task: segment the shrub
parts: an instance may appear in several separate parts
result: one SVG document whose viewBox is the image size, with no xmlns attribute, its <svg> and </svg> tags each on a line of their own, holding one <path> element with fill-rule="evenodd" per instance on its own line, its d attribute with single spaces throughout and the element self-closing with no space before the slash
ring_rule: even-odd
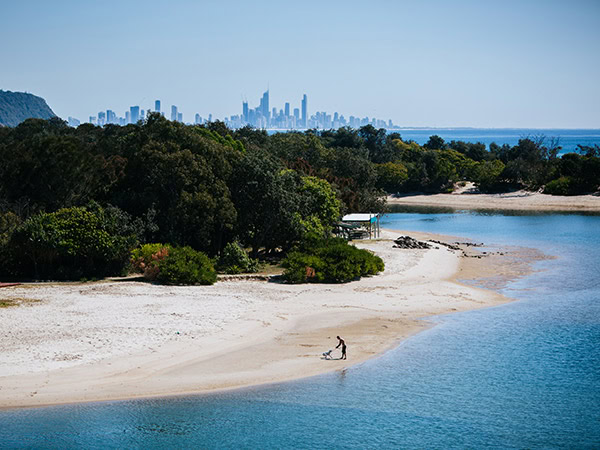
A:
<svg viewBox="0 0 600 450">
<path fill-rule="evenodd" d="M 12 233 L 6 247 L 11 258 L 12 275 L 22 277 L 65 279 L 95 278 L 122 274 L 127 266 L 130 251 L 137 243 L 136 235 L 119 235 L 105 219 L 102 211 L 92 212 L 85 208 L 64 208 L 53 213 L 40 213 L 29 218 Z"/>
<path fill-rule="evenodd" d="M 153 243 L 151 244 L 146 244 L 132 251 L 130 260 L 132 269 L 134 271 L 143 274 L 146 279 L 153 281 L 157 278 L 159 269 L 158 267 L 160 260 L 164 259 L 169 253 L 172 248 L 169 244 Z"/>
<path fill-rule="evenodd" d="M 347 282 L 368 275 L 374 275 L 384 270 L 383 260 L 367 250 L 359 249 L 349 244 L 344 239 L 327 239 L 290 253 L 282 263 L 285 269 L 283 276 L 285 280 L 291 283 L 316 282 L 332 282 L 336 283 Z"/>
<path fill-rule="evenodd" d="M 183 247 L 171 248 L 166 256 L 158 261 L 158 268 L 157 281 L 164 284 L 177 285 L 188 285 L 199 284 L 210 285 L 216 282 L 217 276 L 212 261 L 203 253 L 193 250 L 190 246 Z"/>
<path fill-rule="evenodd" d="M 219 269 L 224 272 L 229 274 L 248 273 L 252 273 L 257 272 L 259 268 L 257 260 L 251 259 L 243 248 L 236 242 L 230 242 L 225 247 L 219 261 Z"/>
<path fill-rule="evenodd" d="M 546 184 L 544 188 L 544 193 L 552 195 L 560 195 L 564 196 L 577 194 L 577 186 L 572 177 L 564 176 L 557 179 L 553 180 Z"/>
</svg>

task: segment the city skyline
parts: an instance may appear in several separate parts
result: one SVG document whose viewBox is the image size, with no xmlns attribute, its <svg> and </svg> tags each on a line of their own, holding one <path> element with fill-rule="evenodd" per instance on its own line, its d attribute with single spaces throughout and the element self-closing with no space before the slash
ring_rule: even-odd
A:
<svg viewBox="0 0 600 450">
<path fill-rule="evenodd" d="M 216 2 L 179 1 L 176 6 L 156 0 L 121 2 L 4 2 L 0 19 L 0 39 L 8 44 L 1 51 L 0 89 L 29 92 L 42 96 L 60 117 L 74 116 L 83 121 L 108 105 L 120 115 L 133 104 L 148 109 L 155 97 L 179 106 L 184 119 L 193 121 L 194 115 L 222 117 L 240 113 L 240 102 L 259 88 L 270 87 L 272 104 L 282 105 L 308 92 L 311 111 L 335 111 L 389 119 L 404 126 L 451 127 L 497 127 L 596 128 L 600 126 L 600 57 L 599 2 L 591 0 L 564 2 L 535 0 L 495 2 L 427 0 L 423 2 L 393 1 L 303 2 L 302 7 L 284 2 L 231 0 L 226 8 Z"/>
<path fill-rule="evenodd" d="M 95 115 L 89 115 L 87 122 L 101 126 L 108 124 L 126 125 L 144 119 L 149 112 L 157 112 L 173 121 L 189 124 L 200 124 L 220 120 L 233 129 L 249 126 L 259 129 L 288 130 L 319 129 L 335 129 L 346 126 L 357 128 L 369 124 L 379 128 L 398 129 L 391 119 L 386 120 L 374 117 L 349 115 L 348 117 L 335 111 L 331 115 L 325 111 L 318 111 L 311 115 L 308 108 L 308 94 L 303 94 L 298 108 L 293 108 L 293 114 L 290 101 L 284 103 L 283 108 L 277 109 L 277 107 L 270 108 L 270 92 L 268 88 L 260 98 L 258 106 L 250 108 L 248 100 L 242 100 L 241 114 L 233 114 L 222 118 L 214 117 L 211 112 L 205 118 L 198 113 L 194 113 L 194 120 L 185 120 L 177 105 L 170 105 L 170 117 L 161 108 L 162 100 L 157 98 L 154 102 L 154 110 L 150 107 L 144 109 L 139 105 L 130 106 L 123 116 L 118 116 L 110 109 L 100 111 Z M 72 126 L 79 126 L 81 120 L 72 116 L 68 116 L 67 122 Z"/>
</svg>

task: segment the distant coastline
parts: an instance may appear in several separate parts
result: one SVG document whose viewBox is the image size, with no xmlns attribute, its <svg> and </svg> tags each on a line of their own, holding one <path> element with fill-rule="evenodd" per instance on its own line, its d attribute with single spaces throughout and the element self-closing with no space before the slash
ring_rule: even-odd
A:
<svg viewBox="0 0 600 450">
<path fill-rule="evenodd" d="M 468 193 L 459 191 L 448 194 L 404 194 L 386 197 L 388 205 L 418 206 L 428 206 L 487 210 L 494 209 L 498 210 L 571 212 L 575 211 L 584 212 L 600 212 L 600 196 L 594 195 L 564 196 L 555 196 L 521 190 L 515 192 L 496 194 Z"/>
</svg>

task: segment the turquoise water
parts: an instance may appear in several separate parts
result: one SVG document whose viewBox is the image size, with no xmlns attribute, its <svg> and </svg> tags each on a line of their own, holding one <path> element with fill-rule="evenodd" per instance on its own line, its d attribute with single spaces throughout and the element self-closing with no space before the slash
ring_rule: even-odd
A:
<svg viewBox="0 0 600 450">
<path fill-rule="evenodd" d="M 576 151 L 578 144 L 587 146 L 600 145 L 600 129 L 507 129 L 448 128 L 444 129 L 404 129 L 398 130 L 404 140 L 413 140 L 421 145 L 425 144 L 431 135 L 438 135 L 448 142 L 455 140 L 475 143 L 479 142 L 483 143 L 488 147 L 493 142 L 499 145 L 507 144 L 513 146 L 518 144 L 519 139 L 544 136 L 548 144 L 551 138 L 557 138 L 559 144 L 562 148 L 560 154 Z"/>
<path fill-rule="evenodd" d="M 98 403 L 0 412 L 0 443 L 1 447 L 108 448 L 413 448 L 600 448 L 600 437 L 600 216 L 550 214 L 538 215 L 514 215 L 468 212 L 426 212 L 387 215 L 383 223 L 387 228 L 436 232 L 472 238 L 490 245 L 514 244 L 535 247 L 558 258 L 537 263 L 538 272 L 506 286 L 505 293 L 522 301 L 492 308 L 433 318 L 438 325 L 403 342 L 400 346 L 380 357 L 341 372 L 293 382 L 204 396 Z"/>
<path fill-rule="evenodd" d="M 600 145 L 600 129 L 518 129 L 502 128 L 498 129 L 472 128 L 406 128 L 387 131 L 400 133 L 403 140 L 413 140 L 421 145 L 425 144 L 433 134 L 443 138 L 448 143 L 453 140 L 475 143 L 484 143 L 489 150 L 489 145 L 493 142 L 499 145 L 507 144 L 513 146 L 518 144 L 519 139 L 545 137 L 548 145 L 551 138 L 558 138 L 558 143 L 562 148 L 559 154 L 575 152 L 578 144 L 586 146 Z M 269 135 L 281 132 L 277 130 L 269 130 Z"/>
</svg>

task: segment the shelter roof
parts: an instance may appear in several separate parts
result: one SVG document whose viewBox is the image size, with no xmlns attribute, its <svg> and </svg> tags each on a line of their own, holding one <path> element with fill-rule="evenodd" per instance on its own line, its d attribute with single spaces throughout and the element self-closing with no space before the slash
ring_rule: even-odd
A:
<svg viewBox="0 0 600 450">
<path fill-rule="evenodd" d="M 352 213 L 354 214 L 349 214 L 344 216 L 342 219 L 343 222 L 372 222 L 377 220 L 378 214 L 366 213 Z"/>
</svg>

